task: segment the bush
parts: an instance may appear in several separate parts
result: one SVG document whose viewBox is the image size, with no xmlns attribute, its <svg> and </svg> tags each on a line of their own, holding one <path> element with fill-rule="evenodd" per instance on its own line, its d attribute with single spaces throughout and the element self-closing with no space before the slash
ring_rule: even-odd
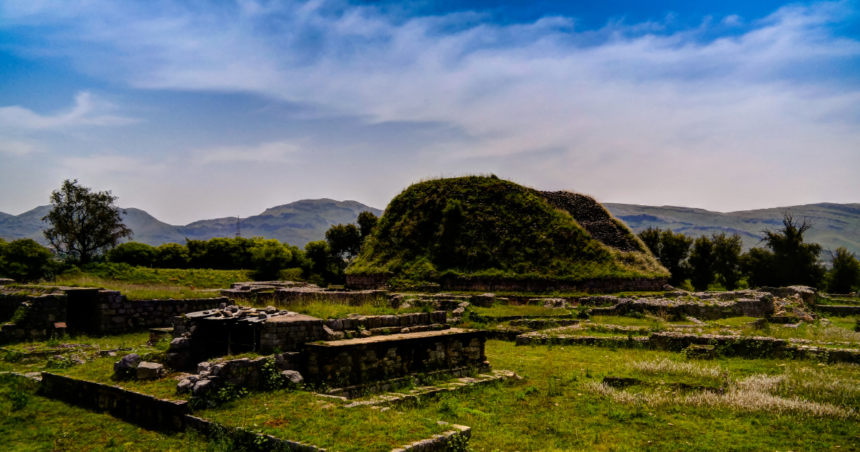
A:
<svg viewBox="0 0 860 452">
<path fill-rule="evenodd" d="M 117 263 L 126 263 L 133 266 L 138 266 L 151 267 L 156 263 L 157 255 L 156 248 L 146 244 L 138 242 L 128 242 L 119 245 L 107 253 L 107 257 L 110 262 Z"/>
<path fill-rule="evenodd" d="M 854 254 L 850 252 L 844 247 L 839 247 L 833 257 L 833 267 L 828 276 L 828 291 L 831 293 L 845 294 L 850 292 L 855 288 L 860 286 L 860 261 L 857 260 Z"/>
<path fill-rule="evenodd" d="M 257 241 L 257 245 L 251 249 L 252 263 L 256 272 L 255 276 L 257 280 L 269 280 L 277 278 L 280 271 L 288 266 L 292 259 L 292 254 L 288 248 L 275 239 Z"/>
<path fill-rule="evenodd" d="M 167 243 L 161 245 L 156 248 L 156 266 L 160 268 L 169 268 L 182 269 L 187 267 L 190 261 L 190 256 L 187 247 L 176 243 Z"/>
<path fill-rule="evenodd" d="M 43 277 L 47 269 L 53 268 L 52 261 L 52 252 L 32 239 L 18 239 L 6 244 L 4 240 L 0 246 L 0 276 L 11 278 L 17 281 L 34 281 Z"/>
</svg>

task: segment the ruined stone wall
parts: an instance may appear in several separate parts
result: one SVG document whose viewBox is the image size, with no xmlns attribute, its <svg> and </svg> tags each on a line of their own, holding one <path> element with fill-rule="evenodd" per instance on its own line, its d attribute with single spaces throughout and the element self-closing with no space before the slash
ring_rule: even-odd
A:
<svg viewBox="0 0 860 452">
<path fill-rule="evenodd" d="M 47 294 L 39 296 L 14 297 L 4 300 L 9 305 L 17 303 L 13 316 L 20 312 L 24 315 L 13 324 L 8 323 L 0 327 L 0 340 L 6 341 L 42 339 L 58 333 L 54 323 L 66 322 L 67 310 L 67 296 L 62 294 Z M 10 305 L 6 309 L 11 309 Z M 13 320 L 11 316 L 8 320 Z"/>
<path fill-rule="evenodd" d="M 260 350 L 267 352 L 279 348 L 282 350 L 298 350 L 302 344 L 315 341 L 328 339 L 325 329 L 324 321 L 319 319 L 296 320 L 286 321 L 283 318 L 275 317 L 264 323 L 260 338 Z"/>
<path fill-rule="evenodd" d="M 220 304 L 229 302 L 228 298 L 178 299 L 128 300 L 117 291 L 101 290 L 98 294 L 98 302 L 89 327 L 95 332 L 104 333 L 112 333 L 151 327 L 167 327 L 173 325 L 173 317 L 184 313 L 217 308 Z"/>
<path fill-rule="evenodd" d="M 430 333 L 423 337 L 394 336 L 390 340 L 370 342 L 360 340 L 318 344 L 312 343 L 306 344 L 304 353 L 307 361 L 306 379 L 317 382 L 323 382 L 332 387 L 340 387 L 402 377 L 413 373 L 469 366 L 480 367 L 486 359 L 484 348 L 486 339 L 485 331 L 471 331 L 452 335 L 438 335 Z"/>
<path fill-rule="evenodd" d="M 43 372 L 42 376 L 41 389 L 46 396 L 87 408 L 99 411 L 105 411 L 116 417 L 148 428 L 177 431 L 184 429 L 184 417 L 187 412 L 187 402 L 162 400 L 148 395 L 138 393 L 113 386 L 92 382 L 74 379 L 69 377 Z"/>
</svg>

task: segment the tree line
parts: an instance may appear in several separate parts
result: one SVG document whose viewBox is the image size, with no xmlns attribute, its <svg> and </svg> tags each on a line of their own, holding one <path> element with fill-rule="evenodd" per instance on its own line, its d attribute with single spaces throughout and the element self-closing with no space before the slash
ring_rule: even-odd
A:
<svg viewBox="0 0 860 452">
<path fill-rule="evenodd" d="M 214 238 L 207 240 L 186 239 L 186 244 L 167 243 L 156 247 L 137 242 L 119 242 L 133 237 L 133 232 L 122 223 L 122 210 L 115 205 L 116 197 L 109 192 L 95 192 L 67 179 L 51 196 L 52 210 L 42 219 L 50 226 L 43 231 L 52 251 L 30 239 L 21 239 L 10 242 L 0 239 L 0 276 L 26 281 L 52 277 L 73 265 L 85 266 L 94 262 L 108 262 L 158 268 L 199 268 L 233 270 L 239 269 L 254 270 L 256 279 L 277 279 L 284 269 L 299 269 L 302 278 L 321 284 L 343 284 L 347 267 L 360 252 L 365 241 L 377 225 L 378 219 L 372 212 L 360 212 L 356 224 L 333 224 L 325 235 L 325 240 L 310 242 L 303 249 L 263 237 Z M 825 288 L 833 293 L 846 293 L 860 288 L 860 261 L 843 246 L 832 255 L 832 270 L 826 271 L 819 259 L 822 249 L 821 245 L 805 242 L 803 236 L 814 225 L 806 220 L 799 222 L 786 213 L 781 230 L 765 230 L 761 245 L 742 253 L 741 236 L 723 233 L 695 238 L 659 228 L 649 228 L 639 233 L 641 239 L 671 274 L 670 284 L 684 288 L 705 290 L 716 285 L 729 290 L 748 287 L 802 285 Z"/>
<path fill-rule="evenodd" d="M 720 233 L 696 238 L 658 228 L 649 228 L 637 234 L 671 274 L 670 284 L 688 289 L 705 290 L 716 285 L 729 290 L 750 287 L 804 285 L 828 290 L 833 293 L 847 293 L 860 288 L 860 261 L 844 247 L 838 248 L 832 256 L 832 269 L 828 272 L 819 259 L 823 248 L 818 244 L 805 242 L 803 235 L 814 226 L 809 220 L 797 221 L 789 214 L 784 214 L 783 225 L 779 230 L 765 230 L 760 245 L 743 254 L 741 237 L 737 234 Z"/>
</svg>

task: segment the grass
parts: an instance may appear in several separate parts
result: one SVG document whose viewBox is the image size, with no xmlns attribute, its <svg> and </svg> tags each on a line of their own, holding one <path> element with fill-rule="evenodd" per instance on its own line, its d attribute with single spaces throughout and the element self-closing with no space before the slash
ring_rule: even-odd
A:
<svg viewBox="0 0 860 452">
<path fill-rule="evenodd" d="M 523 305 L 519 306 L 513 305 L 500 305 L 498 304 L 488 308 L 473 306 L 468 307 L 470 311 L 481 316 L 489 317 L 524 316 L 540 317 L 569 316 L 573 311 L 561 308 L 545 308 L 535 305 Z"/>
<path fill-rule="evenodd" d="M 525 279 L 555 279 L 573 282 L 597 278 L 666 277 L 666 271 L 629 229 L 621 223 L 616 224 L 638 251 L 621 252 L 596 240 L 568 213 L 555 207 L 538 191 L 494 177 L 468 176 L 464 177 L 425 181 L 410 186 L 391 201 L 374 231 L 365 243 L 360 254 L 347 271 L 352 274 L 391 274 L 395 276 L 389 283 L 407 286 L 414 281 L 436 281 L 446 276 L 474 276 Z M 598 204 L 593 216 L 604 216 L 611 222 L 609 214 Z"/>
<path fill-rule="evenodd" d="M 135 452 L 204 450 L 207 446 L 206 440 L 195 435 L 182 433 L 170 434 L 146 430 L 119 420 L 107 414 L 95 412 L 40 396 L 31 385 L 23 385 L 12 379 L 0 379 L 0 436 L 5 451 L 93 451 L 116 450 Z M 13 408 L 12 400 L 16 395 L 20 401 L 21 394 L 26 394 L 26 405 L 18 409 Z"/>
<path fill-rule="evenodd" d="M 343 403 L 335 399 L 322 398 L 307 392 L 276 391 L 255 393 L 246 398 L 231 402 L 221 407 L 202 411 L 198 415 L 232 428 L 239 427 L 273 435 L 281 438 L 304 442 L 320 447 L 346 452 L 359 451 L 387 452 L 402 445 L 430 437 L 451 428 L 437 424 L 438 416 L 428 417 L 415 410 L 395 408 L 384 412 L 367 407 L 345 409 L 338 406 Z"/>
<path fill-rule="evenodd" d="M 149 339 L 149 333 L 133 333 L 99 338 L 80 336 L 61 341 L 68 344 L 86 344 L 94 347 L 77 350 L 58 350 L 56 354 L 63 358 L 55 358 L 52 354 L 45 357 L 24 360 L 12 359 L 14 355 L 0 356 L 0 371 L 11 371 L 22 373 L 44 371 L 89 381 L 112 385 L 161 398 L 176 400 L 185 400 L 189 396 L 176 394 L 176 385 L 178 381 L 173 379 L 174 373 L 170 373 L 163 379 L 151 381 L 126 380 L 118 381 L 113 378 L 113 364 L 128 353 L 138 353 L 144 361 L 152 361 L 159 362 L 163 357 L 167 342 L 161 343 L 154 347 L 143 346 Z M 49 349 L 47 340 L 6 347 L 4 349 L 22 352 Z M 118 352 L 112 357 L 108 356 L 102 357 L 97 354 L 101 350 L 110 350 L 119 348 L 130 348 L 130 350 Z M 82 364 L 73 364 L 73 357 L 87 360 Z"/>
<path fill-rule="evenodd" d="M 84 271 L 78 270 L 64 273 L 56 278 L 54 284 L 76 287 L 101 287 L 111 290 L 118 290 L 129 299 L 208 298 L 221 296 L 219 291 L 210 289 L 228 288 L 232 283 L 252 280 L 248 270 L 163 269 L 155 269 L 143 267 L 135 267 L 124 264 L 95 264 L 85 267 Z"/>
</svg>

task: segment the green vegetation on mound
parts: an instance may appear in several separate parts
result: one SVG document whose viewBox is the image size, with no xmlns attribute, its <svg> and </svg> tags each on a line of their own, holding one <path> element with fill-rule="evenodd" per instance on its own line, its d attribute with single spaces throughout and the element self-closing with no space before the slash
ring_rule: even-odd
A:
<svg viewBox="0 0 860 452">
<path fill-rule="evenodd" d="M 631 231 L 591 198 L 564 192 L 541 192 L 490 176 L 468 176 L 457 178 L 431 180 L 412 185 L 392 200 L 374 231 L 346 273 L 357 275 L 386 274 L 398 279 L 417 281 L 434 281 L 446 276 L 495 277 L 522 279 L 558 279 L 572 282 L 603 278 L 653 278 L 669 275 Z"/>
</svg>

